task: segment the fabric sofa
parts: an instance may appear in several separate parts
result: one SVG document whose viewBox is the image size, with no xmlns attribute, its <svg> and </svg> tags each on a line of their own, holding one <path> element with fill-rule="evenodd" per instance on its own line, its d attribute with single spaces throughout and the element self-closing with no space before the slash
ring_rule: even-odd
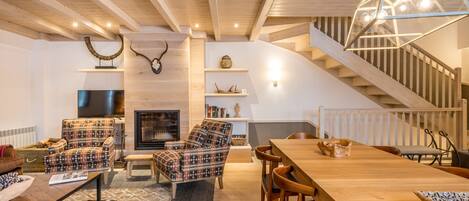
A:
<svg viewBox="0 0 469 201">
<path fill-rule="evenodd" d="M 166 142 L 164 151 L 154 154 L 154 161 L 156 164 L 156 172 L 157 182 L 159 182 L 159 175 L 162 174 L 172 182 L 172 199 L 176 197 L 177 184 L 207 179 L 217 178 L 220 188 L 223 189 L 223 182 L 222 178 L 226 159 L 230 149 L 232 129 L 232 123 L 212 120 L 204 120 L 200 126 L 195 126 L 186 141 Z"/>
<path fill-rule="evenodd" d="M 22 174 L 23 159 L 16 156 L 16 151 L 15 151 L 13 146 L 11 145 L 0 145 L 0 175 L 2 175 L 13 171 L 17 171 L 20 174 Z"/>
<path fill-rule="evenodd" d="M 77 171 L 82 170 L 92 171 L 106 170 L 113 167 L 115 155 L 114 145 L 115 125 L 114 119 L 110 118 L 82 118 L 78 119 L 71 119 L 63 120 L 62 125 L 62 139 L 48 147 L 48 155 L 44 157 L 45 172 L 47 173 Z"/>
</svg>

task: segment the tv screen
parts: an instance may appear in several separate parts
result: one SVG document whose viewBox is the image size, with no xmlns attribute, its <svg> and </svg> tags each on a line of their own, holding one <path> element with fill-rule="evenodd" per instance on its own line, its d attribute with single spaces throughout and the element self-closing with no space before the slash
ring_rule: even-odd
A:
<svg viewBox="0 0 469 201">
<path fill-rule="evenodd" d="M 78 117 L 119 117 L 124 116 L 124 90 L 78 90 Z"/>
</svg>

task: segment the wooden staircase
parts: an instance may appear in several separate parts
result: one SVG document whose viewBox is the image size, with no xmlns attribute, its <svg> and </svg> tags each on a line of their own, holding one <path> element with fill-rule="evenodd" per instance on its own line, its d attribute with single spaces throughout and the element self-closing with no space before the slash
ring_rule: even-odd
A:
<svg viewBox="0 0 469 201">
<path fill-rule="evenodd" d="M 302 55 L 315 64 L 328 72 L 384 108 L 420 108 L 453 107 L 457 104 L 456 89 L 458 76 L 460 76 L 460 71 L 452 69 L 423 50 L 415 46 L 410 46 L 395 50 L 349 51 L 343 50 L 348 28 L 351 20 L 345 17 L 320 17 L 313 23 L 306 23 L 268 34 L 268 41 L 277 46 L 288 49 Z M 387 42 L 377 38 L 378 41 L 368 41 L 372 43 Z"/>
</svg>

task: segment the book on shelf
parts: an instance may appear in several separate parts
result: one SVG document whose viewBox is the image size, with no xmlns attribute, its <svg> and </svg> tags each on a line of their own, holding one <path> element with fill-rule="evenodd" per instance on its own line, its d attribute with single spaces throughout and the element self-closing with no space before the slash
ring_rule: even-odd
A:
<svg viewBox="0 0 469 201">
<path fill-rule="evenodd" d="M 53 185 L 67 183 L 81 181 L 86 180 L 88 177 L 88 172 L 82 171 L 78 171 L 80 172 L 71 172 L 53 175 L 51 177 L 49 181 L 49 185 Z"/>
</svg>

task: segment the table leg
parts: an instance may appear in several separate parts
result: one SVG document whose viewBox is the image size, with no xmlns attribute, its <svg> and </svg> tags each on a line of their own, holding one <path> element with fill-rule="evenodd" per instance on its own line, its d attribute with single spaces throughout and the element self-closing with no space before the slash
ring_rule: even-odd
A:
<svg viewBox="0 0 469 201">
<path fill-rule="evenodd" d="M 131 177 L 132 167 L 132 162 L 131 161 L 127 161 L 127 178 L 130 178 Z"/>
<path fill-rule="evenodd" d="M 96 180 L 97 184 L 96 182 L 96 199 L 97 201 L 101 201 L 101 180 L 102 174 L 99 174 L 99 175 Z"/>
</svg>

